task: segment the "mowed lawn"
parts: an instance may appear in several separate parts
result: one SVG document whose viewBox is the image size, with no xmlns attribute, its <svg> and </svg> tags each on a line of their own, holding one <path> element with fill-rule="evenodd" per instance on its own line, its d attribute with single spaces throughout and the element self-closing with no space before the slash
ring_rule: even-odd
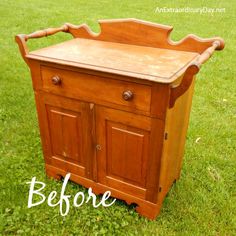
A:
<svg viewBox="0 0 236 236">
<path fill-rule="evenodd" d="M 103 1 L 66 1 L 30 0 L 12 1 L 2 0 L 0 6 L 0 144 L 0 235 L 156 235 L 236 235 L 236 114 L 236 69 L 235 65 L 236 51 L 236 40 L 235 19 L 236 1 L 199 1 L 155 1 L 145 0 L 127 1 L 123 0 L 117 1 L 111 0 Z M 165 200 L 159 217 L 154 221 L 150 221 L 138 215 L 133 208 L 118 200 L 112 207 L 94 209 L 91 204 L 85 204 L 79 208 L 71 207 L 69 214 L 64 218 L 59 213 L 59 207 L 51 208 L 46 203 L 28 210 L 27 205 L 29 187 L 26 183 L 34 177 L 47 184 L 43 194 L 47 195 L 53 190 L 60 192 L 62 183 L 46 178 L 40 140 L 34 98 L 29 70 L 21 57 L 17 46 L 14 40 L 14 36 L 19 33 L 29 33 L 39 29 L 62 26 L 66 21 L 75 24 L 87 23 L 95 32 L 99 32 L 98 19 L 126 18 L 130 17 L 175 26 L 171 36 L 172 40 L 178 40 L 190 33 L 203 37 L 221 36 L 226 42 L 225 50 L 214 53 L 213 57 L 204 65 L 199 73 L 196 83 L 188 132 L 181 178 L 173 187 Z M 226 8 L 225 13 L 204 14 L 194 13 L 158 13 L 154 11 L 158 7 L 203 7 Z M 29 49 L 39 48 L 69 39 L 70 35 L 60 33 L 51 37 L 28 41 Z M 75 195 L 79 190 L 87 194 L 87 190 L 77 184 L 69 183 L 66 190 L 67 194 Z"/>
</svg>

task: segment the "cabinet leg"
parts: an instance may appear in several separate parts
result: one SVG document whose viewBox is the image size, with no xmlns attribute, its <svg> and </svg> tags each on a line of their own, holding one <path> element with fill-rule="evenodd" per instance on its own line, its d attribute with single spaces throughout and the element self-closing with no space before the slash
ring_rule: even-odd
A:
<svg viewBox="0 0 236 236">
<path fill-rule="evenodd" d="M 136 208 L 136 212 L 137 212 L 141 215 L 146 217 L 152 220 L 155 220 L 156 218 L 159 214 L 161 209 L 161 205 L 147 204 L 139 204 Z"/>
<path fill-rule="evenodd" d="M 61 180 L 62 178 L 62 176 L 58 174 L 53 170 L 48 167 L 46 167 L 46 175 L 50 178 L 56 179 L 57 180 Z"/>
</svg>

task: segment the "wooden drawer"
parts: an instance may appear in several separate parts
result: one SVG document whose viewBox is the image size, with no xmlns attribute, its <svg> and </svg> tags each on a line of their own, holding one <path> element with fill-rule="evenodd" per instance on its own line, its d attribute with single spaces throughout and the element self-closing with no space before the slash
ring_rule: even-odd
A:
<svg viewBox="0 0 236 236">
<path fill-rule="evenodd" d="M 49 92 L 63 96 L 70 97 L 91 102 L 103 104 L 110 103 L 123 106 L 128 107 L 133 110 L 139 110 L 147 112 L 151 111 L 150 110 L 151 98 L 151 86 L 142 84 L 135 83 L 113 79 L 100 77 L 98 76 L 86 74 L 44 66 L 41 66 L 41 73 L 43 85 L 43 90 Z M 133 97 L 127 100 L 124 99 L 123 94 L 128 91 L 132 91 Z M 125 95 L 131 95 L 129 93 Z"/>
</svg>

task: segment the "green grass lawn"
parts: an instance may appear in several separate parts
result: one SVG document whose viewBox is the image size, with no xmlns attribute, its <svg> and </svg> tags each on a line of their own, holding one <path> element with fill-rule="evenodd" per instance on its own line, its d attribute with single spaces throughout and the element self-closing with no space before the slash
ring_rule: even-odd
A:
<svg viewBox="0 0 236 236">
<path fill-rule="evenodd" d="M 197 0 L 193 1 L 155 1 L 145 0 L 127 1 L 123 0 L 117 1 L 106 0 L 98 1 L 65 1 L 31 0 L 12 1 L 2 0 L 0 4 L 0 17 L 1 21 L 0 38 L 0 174 L 0 234 L 5 235 L 144 235 L 236 235 L 236 200 L 235 196 L 236 180 L 236 71 L 235 67 L 236 49 L 236 32 L 235 28 L 236 20 L 236 2 L 228 0 L 224 1 Z M 94 209 L 90 203 L 78 208 L 72 208 L 66 217 L 60 216 L 58 207 L 50 208 L 46 203 L 28 210 L 27 205 L 29 187 L 26 183 L 34 176 L 47 184 L 46 190 L 47 194 L 53 190 L 61 191 L 61 182 L 47 179 L 45 174 L 32 87 L 29 70 L 21 57 L 17 46 L 14 40 L 14 36 L 19 33 L 29 33 L 39 29 L 60 26 L 67 21 L 74 24 L 87 23 L 95 32 L 99 32 L 98 19 L 127 18 L 131 17 L 174 26 L 174 30 L 171 36 L 173 40 L 178 40 L 190 33 L 203 37 L 221 36 L 227 42 L 224 50 L 216 53 L 202 68 L 197 78 L 186 145 L 182 174 L 180 180 L 175 184 L 165 200 L 159 217 L 154 221 L 150 221 L 138 215 L 133 208 L 117 200 L 112 207 Z M 204 14 L 192 13 L 155 13 L 156 7 L 171 7 L 212 7 L 227 8 L 225 13 Z M 60 33 L 54 36 L 42 39 L 32 40 L 28 43 L 30 50 L 63 41 L 71 37 L 66 34 Z M 74 195 L 78 191 L 88 192 L 79 185 L 70 183 L 67 188 L 67 193 Z"/>
</svg>

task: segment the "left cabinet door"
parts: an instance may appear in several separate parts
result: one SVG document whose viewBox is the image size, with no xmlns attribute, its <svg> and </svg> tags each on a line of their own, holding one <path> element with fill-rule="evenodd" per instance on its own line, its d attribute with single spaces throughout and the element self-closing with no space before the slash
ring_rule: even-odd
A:
<svg viewBox="0 0 236 236">
<path fill-rule="evenodd" d="M 95 154 L 92 142 L 93 120 L 93 105 L 88 103 L 66 98 L 61 97 L 42 92 L 36 92 L 35 94 L 42 142 L 46 167 L 50 166 L 85 178 L 93 179 L 92 166 L 92 162 Z"/>
</svg>

